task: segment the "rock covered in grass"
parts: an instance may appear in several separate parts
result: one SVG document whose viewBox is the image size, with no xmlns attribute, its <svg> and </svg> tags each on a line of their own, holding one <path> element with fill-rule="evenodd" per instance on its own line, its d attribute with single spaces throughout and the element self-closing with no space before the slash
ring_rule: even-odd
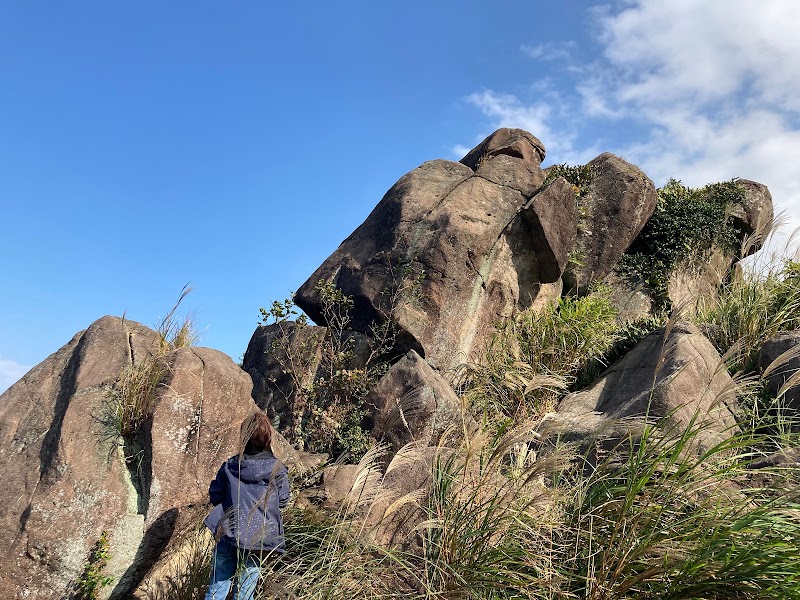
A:
<svg viewBox="0 0 800 600">
<path fill-rule="evenodd" d="M 586 193 L 581 200 L 581 218 L 577 236 L 576 251 L 578 259 L 565 276 L 566 289 L 586 290 L 591 283 L 599 281 L 609 274 L 653 214 L 658 199 L 654 183 L 636 166 L 611 153 L 605 152 L 588 163 L 592 176 Z"/>
<path fill-rule="evenodd" d="M 797 374 L 800 370 L 800 331 L 785 331 L 779 333 L 764 343 L 760 351 L 759 362 L 762 371 L 767 373 L 767 385 L 770 395 L 774 398 L 793 376 L 794 385 L 790 382 L 782 400 L 782 405 L 789 411 L 786 417 L 797 420 L 800 416 L 800 381 Z M 796 429 L 800 424 L 795 424 Z"/>
<path fill-rule="evenodd" d="M 413 349 L 391 367 L 375 386 L 365 400 L 365 415 L 363 425 L 378 441 L 388 443 L 392 452 L 396 452 L 407 443 L 416 442 L 426 446 L 434 446 L 446 440 L 442 438 L 456 438 L 463 431 L 461 402 L 449 384 L 416 353 Z"/>
<path fill-rule="evenodd" d="M 0 397 L 0 463 L 5 465 L 0 493 L 0 519 L 5 533 L 0 544 L 0 597 L 61 598 L 69 586 L 80 577 L 90 550 L 103 532 L 142 531 L 143 519 L 137 508 L 137 493 L 130 480 L 129 471 L 119 449 L 107 392 L 124 370 L 138 364 L 153 352 L 158 342 L 158 334 L 134 322 L 108 316 L 100 319 L 34 368 Z M 132 545 L 111 533 L 110 545 L 111 556 L 123 554 Z M 110 565 L 112 577 L 122 575 Z M 135 554 L 138 543 L 134 542 L 131 550 Z"/>
<path fill-rule="evenodd" d="M 654 421 L 664 418 L 674 426 L 674 432 L 679 434 L 694 424 L 701 427 L 695 439 L 698 449 L 707 448 L 728 438 L 738 429 L 733 413 L 737 389 L 717 351 L 697 327 L 687 322 L 677 322 L 670 327 L 661 329 L 647 336 L 626 355 L 612 366 L 588 389 L 569 395 L 563 399 L 552 419 L 556 424 L 554 430 L 578 438 L 598 434 L 617 435 L 619 429 L 627 427 L 626 420 L 639 418 Z"/>
<path fill-rule="evenodd" d="M 492 335 L 494 324 L 533 302 L 541 285 L 557 281 L 573 245 L 578 214 L 573 197 L 562 183 L 545 188 L 540 202 L 535 199 L 546 177 L 539 166 L 545 149 L 537 139 L 522 130 L 500 129 L 485 140 L 459 163 L 442 160 L 429 161 L 405 175 L 391 188 L 361 226 L 357 228 L 299 289 L 294 300 L 316 323 L 325 324 L 317 283 L 331 280 L 346 295 L 354 299 L 352 328 L 366 333 L 374 322 L 382 322 L 391 315 L 400 329 L 398 341 L 403 350 L 413 349 L 436 367 L 445 371 L 467 360 Z"/>
</svg>

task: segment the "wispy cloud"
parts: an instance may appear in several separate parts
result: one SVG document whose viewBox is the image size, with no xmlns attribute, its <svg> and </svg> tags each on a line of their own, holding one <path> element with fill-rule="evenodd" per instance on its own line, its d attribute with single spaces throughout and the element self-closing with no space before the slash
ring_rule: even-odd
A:
<svg viewBox="0 0 800 600">
<path fill-rule="evenodd" d="M 18 381 L 31 367 L 20 364 L 12 360 L 8 360 L 0 359 L 0 395 L 4 392 L 12 385 Z"/>
<path fill-rule="evenodd" d="M 566 61 L 570 60 L 577 44 L 573 41 L 567 41 L 565 42 L 551 42 L 540 44 L 533 46 L 524 44 L 519 48 L 523 53 L 529 57 L 536 60 L 553 61 L 561 60 Z"/>
<path fill-rule="evenodd" d="M 493 119 L 493 125 L 527 128 L 540 137 L 558 162 L 583 153 L 575 147 L 592 145 L 621 154 L 638 163 L 659 185 L 672 175 L 693 186 L 737 176 L 760 180 L 770 187 L 778 209 L 786 211 L 790 226 L 800 226 L 800 171 L 791 168 L 791 157 L 800 155 L 800 39 L 795 27 L 800 21 L 800 3 L 793 0 L 707 2 L 703 0 L 627 0 L 614 8 L 598 7 L 590 11 L 601 52 L 595 62 L 570 68 L 570 81 L 562 81 L 558 98 L 522 99 L 491 90 L 471 95 L 467 100 Z M 543 59 L 548 56 L 546 46 L 522 48 L 532 57 Z M 556 107 L 571 114 L 569 119 L 558 118 Z"/>
</svg>

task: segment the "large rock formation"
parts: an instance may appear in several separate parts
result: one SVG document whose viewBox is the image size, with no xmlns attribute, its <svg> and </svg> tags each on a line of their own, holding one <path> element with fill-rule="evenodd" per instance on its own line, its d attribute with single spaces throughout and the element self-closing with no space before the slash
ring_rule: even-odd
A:
<svg viewBox="0 0 800 600">
<path fill-rule="evenodd" d="M 294 300 L 316 322 L 325 324 L 317 282 L 332 280 L 344 294 L 354 297 L 355 307 L 352 328 L 368 333 L 372 324 L 393 317 L 400 330 L 399 344 L 403 349 L 414 349 L 434 366 L 445 371 L 467 360 L 492 332 L 494 323 L 533 303 L 541 286 L 557 282 L 574 243 L 578 213 L 570 187 L 561 179 L 541 190 L 545 177 L 539 165 L 545 151 L 541 142 L 525 131 L 502 129 L 488 138 L 459 163 L 437 160 L 425 163 L 400 179 L 387 193 L 364 223 L 335 251 L 299 289 Z"/>
<path fill-rule="evenodd" d="M 198 522 L 206 512 L 208 484 L 222 460 L 233 454 L 238 446 L 240 423 L 256 408 L 250 396 L 251 379 L 226 356 L 212 349 L 182 348 L 163 356 L 159 334 L 136 323 L 105 316 L 77 335 L 3 394 L 0 403 L 0 456 L 3 462 L 5 484 L 0 492 L 0 520 L 7 531 L 0 558 L 0 594 L 4 597 L 62 598 L 80 576 L 91 547 L 105 530 L 108 534 L 110 560 L 103 574 L 113 577 L 114 585 L 104 591 L 114 598 L 127 598 L 177 535 Z M 114 420 L 113 390 L 125 373 L 156 359 L 159 367 L 151 415 L 136 432 L 123 439 Z"/>
<path fill-rule="evenodd" d="M 145 359 L 155 348 L 157 334 L 139 324 L 105 316 L 77 335 L 67 344 L 36 367 L 2 395 L 0 403 L 0 459 L 3 465 L 4 484 L 0 490 L 0 522 L 6 532 L 0 547 L 0 597 L 60 598 L 79 576 L 90 549 L 103 532 L 130 525 L 125 515 L 138 515 L 138 496 L 119 448 L 116 433 L 110 423 L 107 390 L 127 367 Z M 119 554 L 118 538 L 111 536 L 112 553 Z M 140 532 L 144 519 L 139 516 Z"/>
</svg>

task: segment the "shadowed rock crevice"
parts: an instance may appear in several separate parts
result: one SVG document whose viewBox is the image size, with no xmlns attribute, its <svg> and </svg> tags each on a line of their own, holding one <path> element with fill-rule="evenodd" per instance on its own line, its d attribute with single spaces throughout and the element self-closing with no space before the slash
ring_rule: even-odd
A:
<svg viewBox="0 0 800 600">
<path fill-rule="evenodd" d="M 48 480 L 58 448 L 63 422 L 72 396 L 76 393 L 78 369 L 80 364 L 85 343 L 85 334 L 84 334 L 71 356 L 59 379 L 58 387 L 59 391 L 54 403 L 52 420 L 49 428 L 43 439 L 39 455 L 40 467 L 40 480 Z"/>
</svg>

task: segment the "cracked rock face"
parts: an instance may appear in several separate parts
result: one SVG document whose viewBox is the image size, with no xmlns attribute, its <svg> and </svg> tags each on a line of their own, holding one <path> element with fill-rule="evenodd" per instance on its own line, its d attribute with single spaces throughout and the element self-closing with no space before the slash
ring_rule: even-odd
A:
<svg viewBox="0 0 800 600">
<path fill-rule="evenodd" d="M 175 536 L 204 516 L 209 482 L 223 460 L 234 454 L 238 445 L 240 423 L 256 408 L 250 396 L 251 378 L 221 352 L 204 348 L 181 348 L 163 357 L 166 368 L 156 395 L 154 412 L 135 436 L 124 442 L 110 422 L 111 404 L 108 391 L 127 367 L 157 353 L 159 334 L 140 324 L 114 317 L 102 317 L 35 368 L 0 397 L 0 452 L 4 484 L 0 490 L 0 520 L 6 533 L 0 543 L 0 597 L 66 598 L 70 585 L 80 577 L 91 548 L 103 531 L 108 532 L 110 561 L 103 573 L 114 578 L 110 598 L 127 598 Z"/>
<path fill-rule="evenodd" d="M 608 275 L 653 214 L 657 203 L 657 194 L 654 184 L 640 169 L 615 155 L 605 152 L 588 163 L 593 173 L 588 192 L 582 202 L 580 224 L 577 237 L 576 250 L 581 260 L 564 275 L 565 289 L 585 292 L 592 282 L 600 281 Z"/>
<path fill-rule="evenodd" d="M 577 214 L 574 197 L 565 182 L 558 181 L 541 191 L 545 176 L 539 165 L 545 152 L 541 142 L 523 130 L 500 129 L 479 145 L 459 163 L 443 160 L 429 161 L 405 175 L 391 188 L 361 226 L 316 270 L 295 296 L 296 303 L 318 324 L 325 324 L 316 284 L 321 280 L 332 280 L 345 294 L 353 297 L 355 304 L 352 328 L 368 334 L 371 324 L 392 314 L 400 329 L 399 343 L 402 350 L 415 350 L 437 369 L 447 370 L 470 359 L 493 333 L 493 325 L 534 302 L 541 286 L 557 282 L 576 238 Z"/>
<path fill-rule="evenodd" d="M 0 597 L 13 599 L 26 592 L 32 598 L 61 598 L 70 583 L 79 577 L 90 549 L 104 530 L 113 532 L 127 514 L 137 516 L 137 493 L 129 483 L 127 467 L 116 449 L 113 428 L 108 428 L 106 390 L 132 361 L 140 361 L 152 348 L 158 337 L 155 332 L 136 323 L 113 317 L 102 317 L 33 369 L 0 397 L 0 462 L 3 466 L 3 485 L 0 489 L 0 519 L 5 533 L 0 542 Z"/>
</svg>

